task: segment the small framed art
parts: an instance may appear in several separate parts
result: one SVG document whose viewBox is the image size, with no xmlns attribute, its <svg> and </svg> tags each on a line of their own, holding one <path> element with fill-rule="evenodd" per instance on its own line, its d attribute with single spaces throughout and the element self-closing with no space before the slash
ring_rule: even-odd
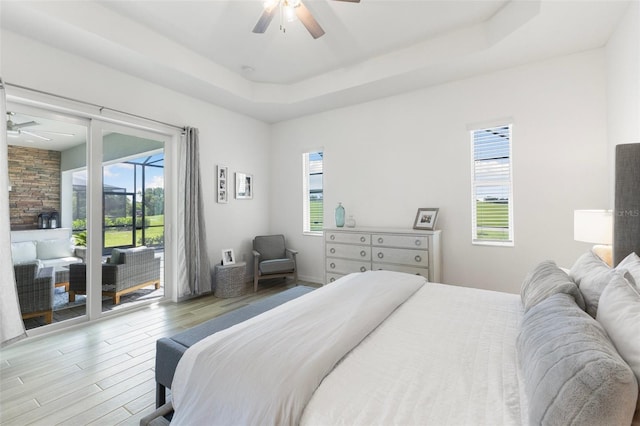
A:
<svg viewBox="0 0 640 426">
<path fill-rule="evenodd" d="M 439 208 L 419 208 L 417 212 L 416 218 L 414 224 L 413 229 L 422 230 L 434 230 L 438 214 Z"/>
<path fill-rule="evenodd" d="M 240 172 L 236 172 L 235 174 L 236 194 L 235 192 L 236 199 L 253 199 L 253 176 L 250 174 Z"/>
<path fill-rule="evenodd" d="M 224 166 L 217 166 L 217 203 L 228 203 L 228 168 Z"/>
<path fill-rule="evenodd" d="M 225 265 L 230 265 L 235 264 L 235 257 L 233 249 L 223 249 L 222 252 L 222 264 Z"/>
</svg>

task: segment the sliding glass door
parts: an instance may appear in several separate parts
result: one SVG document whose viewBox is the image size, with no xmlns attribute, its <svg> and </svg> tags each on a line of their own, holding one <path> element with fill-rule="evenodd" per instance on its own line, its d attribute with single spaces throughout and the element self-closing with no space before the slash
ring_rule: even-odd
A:
<svg viewBox="0 0 640 426">
<path fill-rule="evenodd" d="M 170 188 L 165 188 L 165 177 L 170 171 L 165 168 L 166 148 L 176 135 L 140 129 L 134 125 L 116 124 L 33 107 L 27 104 L 8 102 L 8 167 L 11 186 L 10 193 L 12 256 L 25 327 L 30 330 L 95 319 L 115 310 L 163 299 L 165 291 L 165 228 L 172 214 L 166 210 Z M 35 282 L 42 286 L 41 291 L 31 294 Z"/>
<path fill-rule="evenodd" d="M 105 125 L 102 131 L 102 234 L 102 311 L 109 311 L 151 300 L 160 300 L 164 294 L 164 220 L 165 214 L 164 141 L 157 135 L 109 125 Z"/>
</svg>

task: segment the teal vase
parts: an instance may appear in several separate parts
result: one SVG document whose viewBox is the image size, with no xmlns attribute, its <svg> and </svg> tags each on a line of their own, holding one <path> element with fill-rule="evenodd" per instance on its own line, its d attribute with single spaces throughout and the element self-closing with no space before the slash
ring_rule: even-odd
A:
<svg viewBox="0 0 640 426">
<path fill-rule="evenodd" d="M 335 216 L 336 226 L 339 227 L 343 227 L 345 223 L 345 210 L 341 203 L 339 201 L 339 203 L 335 210 Z"/>
</svg>

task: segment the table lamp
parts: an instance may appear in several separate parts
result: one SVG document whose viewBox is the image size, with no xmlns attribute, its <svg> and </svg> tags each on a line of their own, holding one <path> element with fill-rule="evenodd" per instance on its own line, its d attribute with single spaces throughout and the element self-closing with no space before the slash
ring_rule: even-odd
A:
<svg viewBox="0 0 640 426">
<path fill-rule="evenodd" d="M 574 240 L 578 241 L 594 243 L 593 250 L 604 262 L 611 266 L 613 262 L 612 249 L 613 223 L 613 216 L 611 210 L 574 210 Z"/>
</svg>

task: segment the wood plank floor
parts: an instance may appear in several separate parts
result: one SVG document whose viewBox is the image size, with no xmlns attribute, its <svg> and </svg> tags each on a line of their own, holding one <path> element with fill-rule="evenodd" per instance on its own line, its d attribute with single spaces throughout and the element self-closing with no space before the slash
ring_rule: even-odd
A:
<svg viewBox="0 0 640 426">
<path fill-rule="evenodd" d="M 250 287 L 243 297 L 224 299 L 207 296 L 177 304 L 173 303 L 154 304 L 142 309 L 75 328 L 27 339 L 8 346 L 0 351 L 0 425 L 138 425 L 139 419 L 155 409 L 155 343 L 157 339 L 172 335 L 212 318 L 293 286 L 280 282 L 265 285 L 255 294 Z"/>
</svg>

